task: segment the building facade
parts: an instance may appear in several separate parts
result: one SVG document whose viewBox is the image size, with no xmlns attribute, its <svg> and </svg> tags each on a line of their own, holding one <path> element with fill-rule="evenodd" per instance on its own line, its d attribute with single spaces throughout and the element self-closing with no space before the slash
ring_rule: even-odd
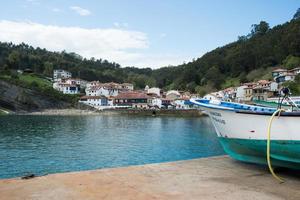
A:
<svg viewBox="0 0 300 200">
<path fill-rule="evenodd" d="M 68 71 L 60 69 L 57 69 L 53 71 L 53 81 L 56 82 L 62 79 L 67 79 L 72 77 L 72 73 Z"/>
</svg>

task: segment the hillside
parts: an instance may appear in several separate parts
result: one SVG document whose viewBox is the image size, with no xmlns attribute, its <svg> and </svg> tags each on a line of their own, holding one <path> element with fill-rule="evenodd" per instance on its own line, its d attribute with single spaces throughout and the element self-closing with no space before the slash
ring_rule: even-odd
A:
<svg viewBox="0 0 300 200">
<path fill-rule="evenodd" d="M 5 73 L 0 74 L 0 111 L 2 107 L 3 108 L 8 110 L 17 112 L 28 111 L 34 111 L 53 108 L 67 108 L 73 107 L 77 105 L 78 98 L 77 96 L 65 95 L 60 93 L 52 88 L 52 83 L 40 75 L 31 74 Z"/>
<path fill-rule="evenodd" d="M 25 44 L 16 45 L 9 43 L 0 43 L 0 74 L 8 73 L 12 70 L 31 68 L 36 74 L 46 76 L 52 76 L 53 69 L 60 68 L 71 71 L 74 76 L 89 80 L 99 80 L 102 82 L 133 82 L 136 88 L 142 88 L 146 85 L 152 86 L 156 86 L 167 89 L 175 89 L 186 90 L 203 94 L 210 91 L 226 87 L 238 85 L 242 82 L 252 81 L 261 78 L 270 79 L 270 71 L 275 67 L 283 65 L 284 67 L 291 68 L 300 65 L 300 10 L 298 10 L 292 20 L 283 24 L 270 28 L 267 22 L 262 21 L 258 24 L 252 25 L 252 31 L 246 36 L 240 36 L 237 41 L 231 43 L 207 53 L 200 58 L 188 63 L 179 66 L 165 67 L 159 69 L 153 70 L 149 68 L 141 69 L 133 67 L 122 67 L 118 64 L 101 59 L 85 59 L 75 53 L 59 52 L 52 52 L 39 48 L 34 48 Z"/>
</svg>

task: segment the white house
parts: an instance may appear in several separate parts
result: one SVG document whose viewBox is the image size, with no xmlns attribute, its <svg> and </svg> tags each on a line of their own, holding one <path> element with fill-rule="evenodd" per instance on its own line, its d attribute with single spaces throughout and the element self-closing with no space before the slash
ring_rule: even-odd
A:
<svg viewBox="0 0 300 200">
<path fill-rule="evenodd" d="M 153 98 L 149 98 L 148 101 L 149 106 L 158 108 L 162 108 L 162 99 L 161 99 L 157 97 L 151 97 Z"/>
<path fill-rule="evenodd" d="M 236 100 L 239 101 L 244 101 L 246 97 L 246 91 L 245 89 L 249 87 L 247 85 L 243 85 L 238 87 L 237 86 L 236 95 Z"/>
<path fill-rule="evenodd" d="M 53 84 L 53 88 L 65 94 L 79 94 L 80 92 L 80 86 L 75 84 L 73 85 L 74 84 L 69 84 L 56 82 L 56 83 Z"/>
<path fill-rule="evenodd" d="M 92 87 L 86 88 L 85 91 L 87 96 L 99 96 L 103 95 L 107 97 L 112 96 L 117 96 L 119 93 L 119 89 L 110 87 L 100 86 L 94 86 Z"/>
<path fill-rule="evenodd" d="M 79 102 L 88 105 L 95 107 L 103 106 L 107 106 L 108 105 L 108 101 L 107 97 L 103 96 L 84 96 L 80 98 Z"/>
<path fill-rule="evenodd" d="M 180 98 L 180 94 L 179 91 L 175 90 L 171 90 L 166 93 L 166 98 L 172 100 Z"/>
<path fill-rule="evenodd" d="M 209 93 L 211 94 L 206 94 L 203 98 L 203 99 L 210 100 L 220 100 L 220 97 L 219 99 L 215 93 Z"/>
<path fill-rule="evenodd" d="M 270 91 L 274 92 L 279 90 L 278 89 L 279 84 L 275 82 L 272 81 L 269 86 L 270 87 Z"/>
<path fill-rule="evenodd" d="M 157 94 L 155 95 L 160 96 L 160 90 L 161 92 L 160 88 L 154 87 L 150 88 L 147 89 L 147 94 Z"/>
<path fill-rule="evenodd" d="M 185 102 L 189 99 L 185 99 L 181 98 L 182 99 L 177 99 L 172 103 L 174 104 L 176 109 L 189 109 L 189 105 L 185 104 Z"/>
<path fill-rule="evenodd" d="M 57 69 L 53 71 L 53 81 L 56 82 L 62 79 L 67 79 L 72 77 L 72 73 L 68 71 L 60 69 Z"/>
<path fill-rule="evenodd" d="M 120 92 L 131 91 L 133 90 L 133 84 L 127 83 L 121 83 L 123 84 L 116 83 L 110 82 L 112 83 L 101 83 L 98 81 L 92 81 L 94 82 L 87 83 L 86 89 L 85 91 L 87 96 L 99 96 L 103 95 L 107 97 L 112 96 L 117 96 Z"/>
<path fill-rule="evenodd" d="M 122 89 L 129 90 L 129 91 L 133 91 L 134 89 L 134 88 L 133 84 L 129 83 L 122 83 L 121 85 Z"/>
</svg>

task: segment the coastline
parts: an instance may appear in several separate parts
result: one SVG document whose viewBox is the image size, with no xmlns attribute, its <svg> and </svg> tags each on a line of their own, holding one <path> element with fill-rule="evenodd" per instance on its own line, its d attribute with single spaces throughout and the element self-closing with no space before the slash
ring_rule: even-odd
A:
<svg viewBox="0 0 300 200">
<path fill-rule="evenodd" d="M 197 117 L 206 116 L 205 113 L 204 113 L 199 110 L 194 109 L 186 110 L 152 110 L 130 109 L 122 109 L 116 110 L 118 109 L 106 110 L 91 110 L 79 109 L 71 108 L 69 109 L 47 109 L 39 111 L 30 112 L 22 113 L 15 113 L 18 115 L 30 115 L 57 116 L 86 116 L 107 115 L 125 115 L 146 116 L 154 116 L 152 117 L 160 116 L 164 116 L 185 117 Z"/>
</svg>

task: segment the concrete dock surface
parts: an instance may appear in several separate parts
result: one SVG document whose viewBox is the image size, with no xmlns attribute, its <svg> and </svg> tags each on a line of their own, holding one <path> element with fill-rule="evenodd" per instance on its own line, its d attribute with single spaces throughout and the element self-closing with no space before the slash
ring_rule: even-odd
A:
<svg viewBox="0 0 300 200">
<path fill-rule="evenodd" d="M 287 181 L 280 185 L 269 173 L 267 168 L 235 161 L 226 156 L 213 157 L 191 160 L 136 166 L 66 173 L 48 175 L 25 180 L 19 178 L 13 179 L 4 179 L 0 180 L 0 199 L 7 200 L 19 199 L 26 200 L 62 200 L 66 199 L 79 200 L 120 199 L 193 199 L 226 199 L 230 200 L 239 199 L 247 199 L 251 200 L 260 199 L 268 200 L 285 199 L 300 199 L 300 176 L 299 172 L 291 171 L 280 172 L 279 174 Z"/>
</svg>

